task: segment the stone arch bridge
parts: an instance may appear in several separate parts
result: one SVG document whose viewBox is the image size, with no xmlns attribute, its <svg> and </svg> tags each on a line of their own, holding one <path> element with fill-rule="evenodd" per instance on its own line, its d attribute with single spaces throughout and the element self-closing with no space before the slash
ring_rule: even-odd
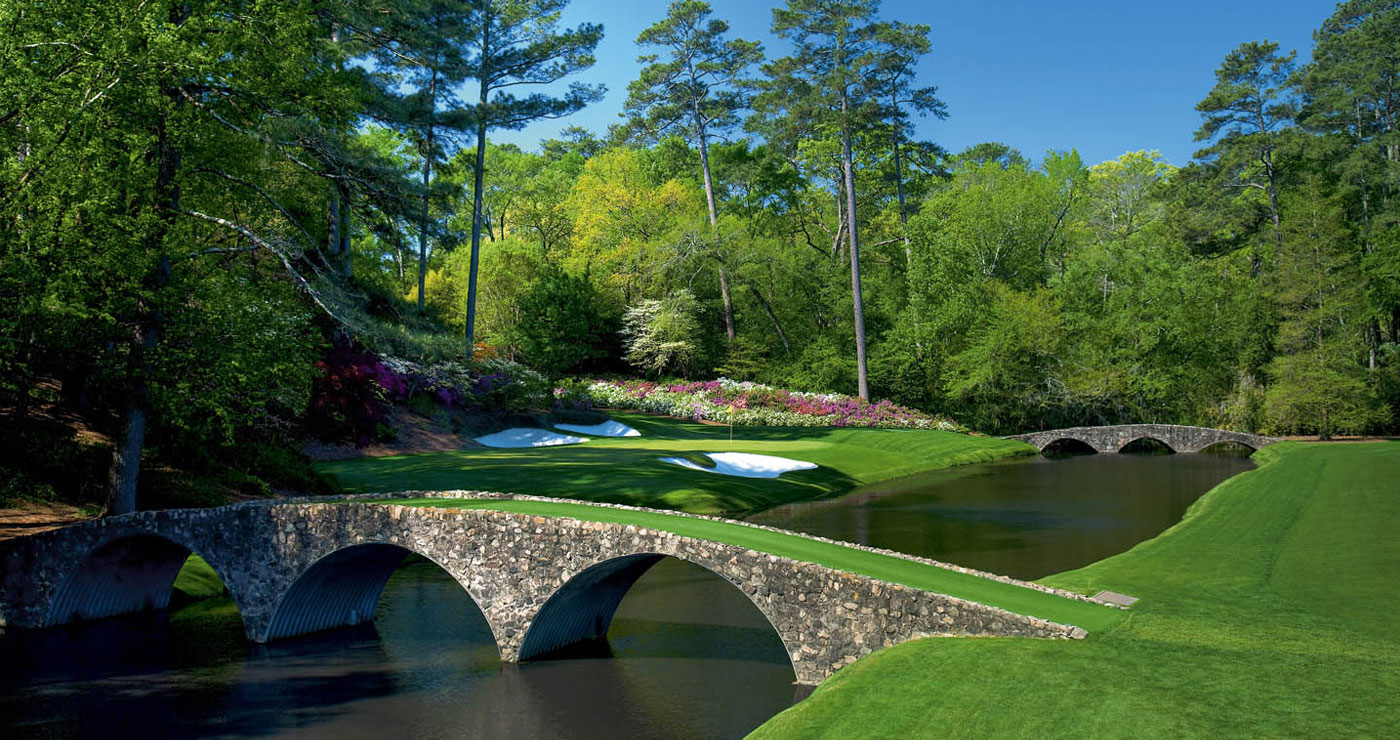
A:
<svg viewBox="0 0 1400 740">
<path fill-rule="evenodd" d="M 1056 442 L 1077 442 L 1088 446 L 1099 453 L 1117 453 L 1131 443 L 1142 440 L 1157 440 L 1175 452 L 1192 453 L 1223 443 L 1235 443 L 1255 450 L 1280 441 L 1279 439 L 1246 433 L 1191 426 L 1153 424 L 1115 425 L 1114 426 L 1082 427 L 1043 431 L 1014 436 L 1008 438 L 1027 442 L 1042 451 Z"/>
<path fill-rule="evenodd" d="M 490 626 L 503 662 L 529 660 L 574 644 L 605 638 L 613 613 L 629 588 L 654 563 L 667 555 L 701 565 L 739 588 L 768 620 L 787 650 L 799 683 L 814 685 L 867 652 L 910 639 L 933 635 L 1003 635 L 1054 638 L 1083 637 L 1083 630 L 939 594 L 742 548 L 631 525 L 599 523 L 481 509 L 420 507 L 361 500 L 308 503 L 257 502 L 212 509 L 144 512 L 94 521 L 0 543 L 0 627 L 38 628 L 167 607 L 176 575 L 191 552 L 211 564 L 237 603 L 249 640 L 263 642 L 371 620 L 386 580 L 410 552 L 421 555 L 444 569 L 469 593 Z"/>
</svg>

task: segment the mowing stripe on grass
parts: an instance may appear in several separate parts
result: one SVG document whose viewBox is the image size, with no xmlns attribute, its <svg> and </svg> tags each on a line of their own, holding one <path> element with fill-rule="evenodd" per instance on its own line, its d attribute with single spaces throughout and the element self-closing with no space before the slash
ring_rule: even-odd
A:
<svg viewBox="0 0 1400 740">
<path fill-rule="evenodd" d="M 602 507 L 581 503 L 502 499 L 459 499 L 423 498 L 385 501 L 389 504 L 422 507 L 478 509 L 551 517 L 564 517 L 593 522 L 634 525 L 759 551 L 799 561 L 808 562 L 987 605 L 1096 632 L 1118 623 L 1126 613 L 1120 610 L 910 560 L 801 536 L 727 522 L 672 515 L 659 512 Z"/>
</svg>

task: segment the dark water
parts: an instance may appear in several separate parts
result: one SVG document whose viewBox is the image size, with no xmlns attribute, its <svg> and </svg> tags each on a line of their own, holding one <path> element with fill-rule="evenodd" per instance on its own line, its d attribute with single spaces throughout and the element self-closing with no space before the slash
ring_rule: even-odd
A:
<svg viewBox="0 0 1400 740">
<path fill-rule="evenodd" d="M 247 646 L 237 619 L 134 618 L 0 637 L 0 738 L 240 738 L 273 737 L 349 739 L 356 738 L 739 738 L 795 701 L 794 675 L 777 635 L 741 592 L 700 567 L 667 558 L 641 578 L 621 606 L 609 637 L 613 655 L 512 665 L 500 663 L 487 624 L 463 590 L 435 564 L 406 564 L 392 577 L 382 597 L 375 624 L 266 646 Z"/>
<path fill-rule="evenodd" d="M 1226 454 L 1134 455 L 1104 454 L 1053 460 L 1037 457 L 937 471 L 864 487 L 836 499 L 787 505 L 749 517 L 754 522 L 922 556 L 1025 579 L 1034 579 L 1080 567 L 1124 551 L 1174 525 L 1198 497 L 1221 481 L 1255 466 L 1247 457 Z"/>
<path fill-rule="evenodd" d="M 446 573 L 426 561 L 406 564 L 389 580 L 374 624 L 265 646 L 248 645 L 231 605 L 196 604 L 170 616 L 150 615 L 35 632 L 11 632 L 0 637 L 0 738 L 325 738 L 333 740 L 404 738 L 738 738 L 794 702 L 798 695 L 783 647 L 762 615 L 732 585 L 696 566 L 666 558 L 644 575 L 622 603 L 602 655 L 511 665 L 501 665 L 488 627 L 470 598 Z M 1158 457 L 1100 455 L 1053 462 L 1036 459 L 962 468 L 876 485 L 830 501 L 789 506 L 754 517 L 758 521 L 1029 578 L 1084 565 L 1120 551 L 1169 527 L 1203 491 L 1253 464 L 1241 459 L 1188 455 Z"/>
</svg>

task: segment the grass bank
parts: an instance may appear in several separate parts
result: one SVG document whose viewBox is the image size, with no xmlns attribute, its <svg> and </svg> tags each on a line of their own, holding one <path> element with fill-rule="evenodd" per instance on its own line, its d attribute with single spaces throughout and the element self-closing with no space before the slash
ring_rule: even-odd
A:
<svg viewBox="0 0 1400 740">
<path fill-rule="evenodd" d="M 368 492 L 414 490 L 481 490 L 538 495 L 680 510 L 695 513 L 748 513 L 788 502 L 817 499 L 843 492 L 857 486 L 949 466 L 986 461 L 1035 452 L 1024 443 L 938 431 L 890 429 L 734 427 L 731 443 L 730 428 L 638 414 L 615 413 L 611 416 L 641 431 L 641 438 L 594 439 L 587 444 L 552 448 L 500 449 L 477 448 L 450 452 L 360 459 L 321 463 L 319 469 L 336 477 L 348 492 Z M 816 470 L 790 472 L 777 479 L 753 480 L 691 470 L 658 461 L 659 456 L 680 456 L 706 462 L 703 452 L 737 451 L 789 457 L 819 464 Z"/>
<path fill-rule="evenodd" d="M 728 522 L 678 516 L 662 513 L 600 507 L 581 503 L 508 500 L 426 498 L 398 501 L 394 504 L 443 508 L 483 509 L 609 523 L 630 524 L 742 547 L 864 575 L 1002 608 L 1008 611 L 1081 627 L 1091 632 L 1106 629 L 1123 619 L 1123 611 L 908 560 L 791 534 Z"/>
<path fill-rule="evenodd" d="M 1108 588 L 1142 598 L 1121 625 L 1078 642 L 1019 640 L 925 640 L 880 651 L 835 674 L 807 700 L 772 719 L 753 734 L 754 738 L 941 737 L 1385 737 L 1400 724 L 1400 521 L 1400 444 L 1282 444 L 1256 454 L 1261 467 L 1225 482 L 1198 501 L 1179 525 L 1123 554 L 1044 580 L 1074 590 Z"/>
</svg>

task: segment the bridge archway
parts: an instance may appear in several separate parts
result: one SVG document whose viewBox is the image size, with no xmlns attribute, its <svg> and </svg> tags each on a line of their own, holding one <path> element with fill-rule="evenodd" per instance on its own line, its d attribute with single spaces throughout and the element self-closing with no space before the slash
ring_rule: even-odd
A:
<svg viewBox="0 0 1400 740">
<path fill-rule="evenodd" d="M 1238 440 L 1221 440 L 1210 444 L 1200 449 L 1199 452 L 1213 454 L 1227 454 L 1236 452 L 1241 453 L 1240 457 L 1247 457 L 1256 452 L 1258 448 L 1244 441 Z"/>
<path fill-rule="evenodd" d="M 1169 443 L 1155 437 L 1147 436 L 1141 436 L 1133 439 L 1120 446 L 1118 450 L 1119 454 L 1144 454 L 1148 455 L 1161 454 L 1176 454 L 1177 450 Z"/>
<path fill-rule="evenodd" d="M 1060 437 L 1043 446 L 1040 451 L 1043 456 L 1051 458 L 1056 458 L 1098 454 L 1098 450 L 1091 444 L 1083 440 L 1071 437 Z"/>
<path fill-rule="evenodd" d="M 730 577 L 706 565 L 689 559 L 655 553 L 639 553 L 610 559 L 593 565 L 574 575 L 555 591 L 534 616 L 524 637 L 519 654 L 520 661 L 544 658 L 564 650 L 591 644 L 605 644 L 610 627 L 621 603 L 633 586 L 654 566 L 666 559 L 702 571 L 710 578 L 743 595 L 743 601 L 760 616 L 774 638 L 775 649 L 783 649 L 787 663 L 791 666 L 794 647 L 761 602 L 755 599 Z"/>
<path fill-rule="evenodd" d="M 305 568 L 278 598 L 265 634 L 266 642 L 367 623 L 374 620 L 380 598 L 389 579 L 412 554 L 422 557 L 453 577 L 461 585 L 455 574 L 432 557 L 400 545 L 380 542 L 368 542 L 343 547 L 321 557 Z M 465 592 L 478 612 L 482 612 L 478 599 L 463 586 Z M 494 625 L 488 621 L 494 643 L 499 644 L 499 638 Z"/>
<path fill-rule="evenodd" d="M 149 611 L 164 610 L 169 606 L 176 577 L 194 552 L 191 547 L 164 536 L 155 534 L 141 534 L 114 538 L 88 551 L 70 570 L 50 599 L 45 625 L 51 626 Z M 218 565 L 206 560 L 223 583 L 229 582 Z"/>
</svg>

